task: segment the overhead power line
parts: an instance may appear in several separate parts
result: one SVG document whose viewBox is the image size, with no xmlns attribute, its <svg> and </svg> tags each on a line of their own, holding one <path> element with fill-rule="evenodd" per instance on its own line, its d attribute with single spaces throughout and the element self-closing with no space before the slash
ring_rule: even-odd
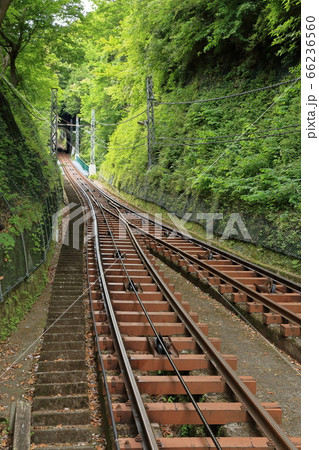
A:
<svg viewBox="0 0 319 450">
<path fill-rule="evenodd" d="M 104 145 L 99 143 L 100 142 L 95 142 L 96 145 L 105 149 L 108 149 L 108 147 Z"/>
<path fill-rule="evenodd" d="M 300 76 L 299 78 L 294 79 L 287 81 L 259 88 L 238 93 L 230 94 L 225 96 L 217 97 L 209 99 L 204 99 L 191 101 L 171 102 L 157 102 L 154 98 L 156 105 L 172 105 L 187 104 L 202 103 L 215 101 L 234 97 L 241 96 L 253 93 L 264 90 L 270 89 L 291 83 L 301 80 Z"/>
<path fill-rule="evenodd" d="M 108 147 L 104 145 L 103 144 L 104 144 L 106 143 L 101 140 L 101 139 L 97 137 L 94 138 L 98 141 L 100 141 L 95 144 L 98 145 L 107 149 L 108 149 L 110 145 L 110 143 Z M 143 136 L 143 137 L 139 139 L 136 141 L 128 143 L 127 146 L 129 146 L 133 144 L 135 144 L 141 141 L 142 140 L 147 138 L 147 136 Z M 113 144 L 110 146 L 118 147 L 118 144 Z M 103 142 L 104 143 L 102 144 L 100 144 L 102 143 Z M 99 142 L 101 142 L 101 143 L 100 143 Z"/>
<path fill-rule="evenodd" d="M 0 73 L 0 75 L 5 82 L 13 93 L 23 106 L 32 116 L 38 120 L 47 122 L 50 126 L 50 121 L 43 116 L 34 106 L 31 102 L 16 89 L 7 79 L 7 78 Z M 37 113 L 37 114 L 42 117 L 38 117 L 23 103 L 22 99 L 30 105 Z"/>
<path fill-rule="evenodd" d="M 106 123 L 100 122 L 96 120 L 96 124 L 97 123 L 104 126 L 115 126 L 123 124 L 133 120 L 138 117 L 147 112 L 147 110 L 144 110 L 144 111 L 131 118 L 121 122 L 115 123 Z"/>
<path fill-rule="evenodd" d="M 144 144 L 133 145 L 135 146 L 130 147 L 130 149 L 132 149 L 144 146 L 146 144 L 142 143 Z M 129 145 L 129 143 L 126 147 L 118 148 L 117 146 L 116 150 L 124 150 L 128 149 Z"/>
<path fill-rule="evenodd" d="M 163 137 L 159 137 L 158 140 L 182 141 L 184 142 L 187 141 L 203 141 L 207 140 L 208 142 L 213 140 L 214 141 L 218 139 L 221 139 L 230 137 L 243 136 L 243 133 L 239 134 L 233 134 L 218 136 L 205 137 L 197 138 L 181 138 Z M 246 132 L 245 135 L 258 134 L 265 132 L 278 130 L 290 128 L 296 128 L 301 126 L 301 124 L 294 124 L 296 125 L 283 126 L 285 127 L 270 128 L 258 131 L 254 131 Z"/>
<path fill-rule="evenodd" d="M 169 146 L 193 146 L 195 147 L 199 145 L 219 144 L 221 143 L 232 142 L 234 143 L 242 141 L 251 141 L 259 139 L 262 139 L 270 137 L 274 137 L 291 134 L 294 133 L 300 133 L 300 128 L 299 130 L 291 131 L 287 132 L 270 134 L 259 136 L 248 138 L 241 138 L 233 140 L 212 140 L 204 142 L 189 143 L 189 142 L 182 143 L 174 142 L 169 141 L 168 143 L 164 142 L 160 143 L 161 142 L 156 142 L 159 144 Z"/>
</svg>

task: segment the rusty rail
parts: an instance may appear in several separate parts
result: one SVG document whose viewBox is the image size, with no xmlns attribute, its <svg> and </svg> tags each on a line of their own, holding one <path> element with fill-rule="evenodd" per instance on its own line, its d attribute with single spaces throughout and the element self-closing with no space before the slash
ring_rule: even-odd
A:
<svg viewBox="0 0 319 450">
<path fill-rule="evenodd" d="M 106 224 L 114 245 L 115 254 L 122 265 L 129 283 L 133 280 L 127 272 L 120 250 L 114 239 L 112 230 L 106 217 L 105 213 L 123 223 L 133 247 L 153 281 L 183 325 L 220 376 L 224 379 L 236 399 L 243 405 L 248 414 L 264 433 L 268 440 L 268 445 L 280 450 L 297 448 L 292 440 L 288 438 L 270 414 L 260 403 L 219 352 L 215 348 L 170 289 L 162 279 L 149 260 L 136 238 L 132 230 L 141 230 L 136 226 L 127 221 L 118 208 L 108 199 L 109 205 L 117 210 L 117 214 L 101 204 L 94 191 L 87 186 L 93 186 L 85 180 L 81 187 L 73 181 L 89 206 L 92 214 L 92 222 L 97 268 L 105 307 L 109 321 L 114 346 L 117 354 L 127 393 L 131 401 L 134 416 L 141 439 L 134 447 L 131 439 L 121 443 L 122 448 L 144 448 L 157 449 L 164 441 L 155 438 L 150 420 L 141 396 L 126 348 L 113 306 L 107 282 L 104 275 L 103 260 L 99 234 L 99 220 Z M 230 282 L 228 276 L 175 247 L 171 245 L 170 250 L 179 254 L 186 259 L 190 259 L 197 264 L 201 263 L 206 270 L 217 275 L 226 282 Z M 215 440 L 208 425 L 206 430 L 214 442 L 213 447 L 207 442 L 207 446 L 201 448 L 229 448 L 223 438 Z M 159 338 L 160 336 L 151 320 L 133 283 L 133 291 L 153 330 L 155 336 Z M 237 287 L 255 298 L 256 293 L 241 283 L 237 283 Z M 257 438 L 252 438 L 251 443 L 257 447 Z M 167 245 L 167 243 L 157 238 L 161 245 Z M 175 365 L 167 350 L 166 355 Z M 187 393 L 192 395 L 185 383 Z M 67 175 L 72 178 L 67 167 Z M 184 444 L 184 449 L 189 446 Z M 188 445 L 192 445 L 190 440 Z M 101 360 L 103 367 L 103 358 Z"/>
</svg>

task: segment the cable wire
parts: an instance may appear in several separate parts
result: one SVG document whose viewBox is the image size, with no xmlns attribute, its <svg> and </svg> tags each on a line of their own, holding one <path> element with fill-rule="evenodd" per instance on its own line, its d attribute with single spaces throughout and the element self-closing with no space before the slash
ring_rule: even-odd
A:
<svg viewBox="0 0 319 450">
<path fill-rule="evenodd" d="M 207 141 L 214 140 L 224 138 L 240 136 L 244 135 L 241 133 L 239 134 L 232 134 L 219 136 L 215 136 L 198 138 L 182 138 L 162 137 L 157 138 L 163 140 L 180 141 L 198 141 L 209 140 Z M 262 132 L 268 131 L 272 131 L 290 128 L 295 128 L 301 126 L 301 124 L 294 124 L 296 125 L 283 126 L 285 127 L 270 128 L 259 131 L 252 131 L 245 133 L 246 135 L 257 134 L 264 133 Z"/>
<path fill-rule="evenodd" d="M 68 122 L 64 119 L 62 117 L 58 116 L 58 119 L 63 120 L 61 121 L 67 122 L 61 126 L 66 127 L 71 127 L 80 128 L 84 126 L 85 125 L 80 125 L 72 124 Z"/>
<path fill-rule="evenodd" d="M 144 144 L 141 144 L 130 147 L 132 149 L 144 146 L 146 144 L 142 143 Z M 129 147 L 123 147 L 120 148 L 116 147 L 116 150 L 125 150 Z M 127 145 L 129 146 L 129 144 Z"/>
<path fill-rule="evenodd" d="M 95 142 L 95 146 L 96 145 L 105 149 L 108 149 L 108 147 L 99 143 L 100 142 Z"/>
<path fill-rule="evenodd" d="M 179 143 L 168 142 L 168 143 L 164 142 L 160 143 L 161 142 L 157 142 L 157 144 L 171 146 L 175 146 L 173 145 L 180 146 L 193 146 L 195 147 L 199 145 L 220 144 L 220 143 L 233 142 L 248 141 L 252 141 L 257 139 L 261 139 L 271 137 L 273 137 L 295 133 L 300 133 L 300 128 L 299 130 L 287 132 L 271 134 L 253 137 L 251 138 L 245 138 L 233 140 L 219 140 L 213 141 L 213 140 L 205 142 L 187 143 L 188 142 L 184 143 L 179 144 Z"/>
<path fill-rule="evenodd" d="M 147 138 L 147 136 L 145 136 L 143 137 L 138 140 L 137 141 L 128 143 L 127 146 L 129 146 L 136 143 L 140 142 L 142 140 Z M 110 145 L 108 147 L 98 142 L 95 142 L 95 144 L 103 148 L 108 149 L 109 149 Z M 96 137 L 96 140 L 97 138 L 100 142 L 104 142 L 102 140 Z M 113 144 L 110 146 L 113 146 L 117 147 L 117 144 Z M 134 146 L 133 148 L 135 148 Z"/>
<path fill-rule="evenodd" d="M 210 102 L 229 98 L 246 95 L 264 90 L 270 89 L 301 80 L 300 76 L 299 78 L 298 78 L 283 82 L 250 90 L 239 93 L 230 94 L 226 96 L 224 96 L 208 99 L 196 100 L 192 101 L 170 102 L 157 102 L 154 98 L 156 106 L 157 105 L 169 105 L 190 104 L 199 103 Z"/>
<path fill-rule="evenodd" d="M 0 72 L 0 75 L 2 78 L 6 83 L 15 96 L 29 113 L 35 118 L 40 121 L 44 121 L 51 125 L 49 120 L 44 117 L 32 104 L 28 99 L 24 96 L 7 80 L 5 76 L 3 76 Z M 31 111 L 27 107 L 23 102 L 21 98 L 22 97 L 41 117 L 38 117 Z"/>
<path fill-rule="evenodd" d="M 147 112 L 147 110 L 144 110 L 144 111 L 131 118 L 121 122 L 115 123 L 106 123 L 100 122 L 96 120 L 96 124 L 97 123 L 104 126 L 115 126 L 123 124 L 133 120 L 138 117 Z"/>
<path fill-rule="evenodd" d="M 149 136 L 145 135 L 147 136 L 144 136 L 136 141 L 128 143 L 127 146 L 138 143 L 139 142 L 142 140 L 147 138 Z M 116 147 L 119 145 L 117 144 L 113 144 L 111 145 Z"/>
</svg>

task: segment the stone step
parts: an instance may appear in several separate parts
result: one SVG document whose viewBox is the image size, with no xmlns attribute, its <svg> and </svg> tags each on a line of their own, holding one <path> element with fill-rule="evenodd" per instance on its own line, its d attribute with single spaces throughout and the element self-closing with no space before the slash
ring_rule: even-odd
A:
<svg viewBox="0 0 319 450">
<path fill-rule="evenodd" d="M 86 345 L 84 340 L 81 342 L 77 341 L 61 342 L 54 343 L 50 342 L 44 342 L 42 345 L 42 351 L 49 351 L 47 352 L 56 351 L 61 351 L 70 349 L 75 350 L 85 350 Z"/>
<path fill-rule="evenodd" d="M 52 287 L 52 292 L 54 292 L 56 290 L 62 289 L 65 287 L 69 292 L 73 287 L 75 291 L 83 290 L 83 282 L 80 283 L 78 279 L 74 284 L 71 279 L 69 280 L 62 279 L 64 280 L 60 280 L 54 281 L 54 283 Z"/>
<path fill-rule="evenodd" d="M 89 407 L 86 360 L 84 290 L 83 267 L 84 260 L 82 251 L 83 233 L 84 228 L 82 225 L 76 234 L 71 225 L 79 219 L 80 213 L 70 224 L 67 234 L 69 245 L 62 245 L 56 272 L 52 287 L 46 327 L 38 368 L 32 412 L 32 448 L 51 449 L 51 448 L 91 450 L 95 448 L 92 442 L 93 435 L 96 430 L 91 424 L 91 415 Z M 75 192 L 68 181 L 65 181 L 65 189 L 70 202 L 79 202 Z M 73 236 L 80 247 L 79 251 L 73 247 Z"/>
<path fill-rule="evenodd" d="M 89 405 L 88 396 L 86 395 L 73 395 L 68 396 L 54 397 L 42 396 L 38 396 L 34 397 L 33 402 L 33 411 L 53 411 L 64 410 L 67 408 L 71 410 L 78 409 L 88 409 Z"/>
<path fill-rule="evenodd" d="M 55 448 L 59 450 L 96 450 L 96 446 L 86 445 L 80 445 L 82 446 L 74 445 L 63 446 L 59 445 L 58 447 L 54 446 L 55 447 L 49 446 L 42 446 L 45 444 L 41 444 L 41 445 L 33 447 L 34 450 L 38 449 L 45 450 L 51 450 Z"/>
<path fill-rule="evenodd" d="M 62 325 L 68 327 L 72 325 L 73 326 L 79 325 L 83 325 L 86 323 L 85 322 L 84 318 L 75 317 L 71 318 L 66 317 L 63 315 L 64 316 L 55 317 L 51 317 L 51 314 L 47 321 L 47 326 L 49 326 L 54 323 L 56 323 L 58 325 Z"/>
<path fill-rule="evenodd" d="M 32 443 L 37 444 L 59 444 L 70 443 L 79 444 L 83 443 L 85 445 L 90 443 L 92 439 L 92 435 L 94 432 L 93 428 L 88 426 L 86 427 L 69 427 L 63 426 L 58 428 L 51 428 L 34 430 L 32 437 Z M 60 416 L 60 421 L 57 425 L 64 423 L 64 419 Z M 41 416 L 44 416 L 43 412 Z"/>
<path fill-rule="evenodd" d="M 84 320 L 83 313 L 83 311 L 80 311 L 74 310 L 70 312 L 68 311 L 66 312 L 61 309 L 61 312 L 56 312 L 51 310 L 48 314 L 48 320 L 53 321 L 61 318 L 62 319 L 79 319 Z"/>
<path fill-rule="evenodd" d="M 84 266 L 83 263 L 83 259 L 78 257 L 78 256 L 75 257 L 70 255 L 68 256 L 64 254 L 60 260 L 58 262 L 56 275 L 60 275 L 65 273 L 68 277 L 71 273 L 75 276 L 80 274 L 81 273 Z"/>
<path fill-rule="evenodd" d="M 60 289 L 62 289 L 68 292 L 71 291 L 77 292 L 83 290 L 83 285 L 79 284 L 80 283 L 71 279 L 70 280 L 58 281 L 56 281 L 54 286 L 52 290 L 52 292 L 54 292 Z"/>
<path fill-rule="evenodd" d="M 65 296 L 64 290 L 61 294 L 57 294 L 51 297 L 50 306 L 56 306 L 56 304 L 59 304 L 63 302 L 66 303 L 77 305 L 81 305 L 83 300 L 82 295 L 83 294 L 77 295 L 70 294 L 66 295 Z"/>
<path fill-rule="evenodd" d="M 84 324 L 76 325 L 65 326 L 63 325 L 59 325 L 59 321 L 57 323 L 47 328 L 48 331 L 45 331 L 46 334 L 66 334 L 64 335 L 77 333 L 78 334 L 83 333 L 85 330 L 85 326 Z"/>
<path fill-rule="evenodd" d="M 65 350 L 61 350 L 43 351 L 43 348 L 42 350 L 39 361 L 53 361 L 53 362 L 59 359 L 76 361 L 74 360 L 85 360 L 86 354 L 85 348 L 84 350 L 73 350 L 71 346 L 70 348 Z"/>
<path fill-rule="evenodd" d="M 38 366 L 38 371 L 41 372 L 59 372 L 64 371 L 62 372 L 69 371 L 85 371 L 86 369 L 86 361 L 84 360 L 70 360 L 68 361 L 39 361 Z"/>
<path fill-rule="evenodd" d="M 75 301 L 76 299 L 69 301 L 62 300 L 56 301 L 56 299 L 52 305 L 51 304 L 48 312 L 48 316 L 50 319 L 51 313 L 56 315 L 57 317 L 56 318 L 63 316 L 68 313 L 72 313 L 73 314 L 78 313 L 78 316 L 81 311 L 78 311 L 82 305 L 82 301 L 81 299 L 81 303 Z M 83 310 L 82 315 L 84 315 L 84 311 Z"/>
<path fill-rule="evenodd" d="M 48 310 L 48 314 L 50 317 L 52 313 L 53 314 L 60 316 L 61 314 L 65 315 L 66 314 L 70 314 L 70 316 L 73 314 L 78 314 L 76 315 L 84 314 L 84 310 L 83 303 L 82 301 L 78 301 L 71 306 L 67 308 L 63 307 L 64 306 L 57 302 L 53 305 L 50 305 Z"/>
<path fill-rule="evenodd" d="M 87 375 L 86 371 L 81 370 L 77 371 L 43 372 L 37 372 L 37 382 L 41 384 L 47 384 L 66 383 L 70 383 L 87 382 Z"/>
<path fill-rule="evenodd" d="M 76 297 L 82 294 L 83 292 L 83 288 L 74 286 L 75 287 L 70 286 L 66 286 L 60 285 L 62 286 L 54 286 L 51 293 L 51 296 L 52 300 L 55 296 L 62 295 L 68 298 Z"/>
<path fill-rule="evenodd" d="M 44 337 L 44 341 L 47 343 L 58 342 L 67 342 L 80 341 L 84 339 L 84 335 L 83 332 L 79 333 L 80 332 L 68 334 L 58 333 L 49 333 L 50 329 L 45 333 Z"/>
<path fill-rule="evenodd" d="M 83 266 L 82 262 L 76 265 L 76 263 L 74 262 L 69 262 L 65 264 L 59 264 L 57 267 L 57 271 L 54 280 L 56 282 L 62 281 L 62 282 L 71 280 L 81 285 L 83 284 L 83 277 L 82 272 Z"/>
<path fill-rule="evenodd" d="M 37 384 L 35 390 L 35 396 L 41 396 L 70 395 L 83 394 L 87 393 L 87 383 L 83 382 L 78 382 L 72 383 L 63 383 L 51 384 L 47 383 L 41 384 Z"/>
</svg>

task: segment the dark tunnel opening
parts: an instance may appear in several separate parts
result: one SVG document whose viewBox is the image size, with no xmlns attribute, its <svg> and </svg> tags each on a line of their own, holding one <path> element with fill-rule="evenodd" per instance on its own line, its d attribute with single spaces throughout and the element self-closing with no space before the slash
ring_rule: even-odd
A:
<svg viewBox="0 0 319 450">
<path fill-rule="evenodd" d="M 75 124 L 75 118 L 69 114 L 64 113 L 59 116 L 58 134 L 57 145 L 57 151 L 63 152 L 71 154 L 73 145 L 75 147 L 75 133 L 74 133 L 76 129 Z"/>
</svg>

